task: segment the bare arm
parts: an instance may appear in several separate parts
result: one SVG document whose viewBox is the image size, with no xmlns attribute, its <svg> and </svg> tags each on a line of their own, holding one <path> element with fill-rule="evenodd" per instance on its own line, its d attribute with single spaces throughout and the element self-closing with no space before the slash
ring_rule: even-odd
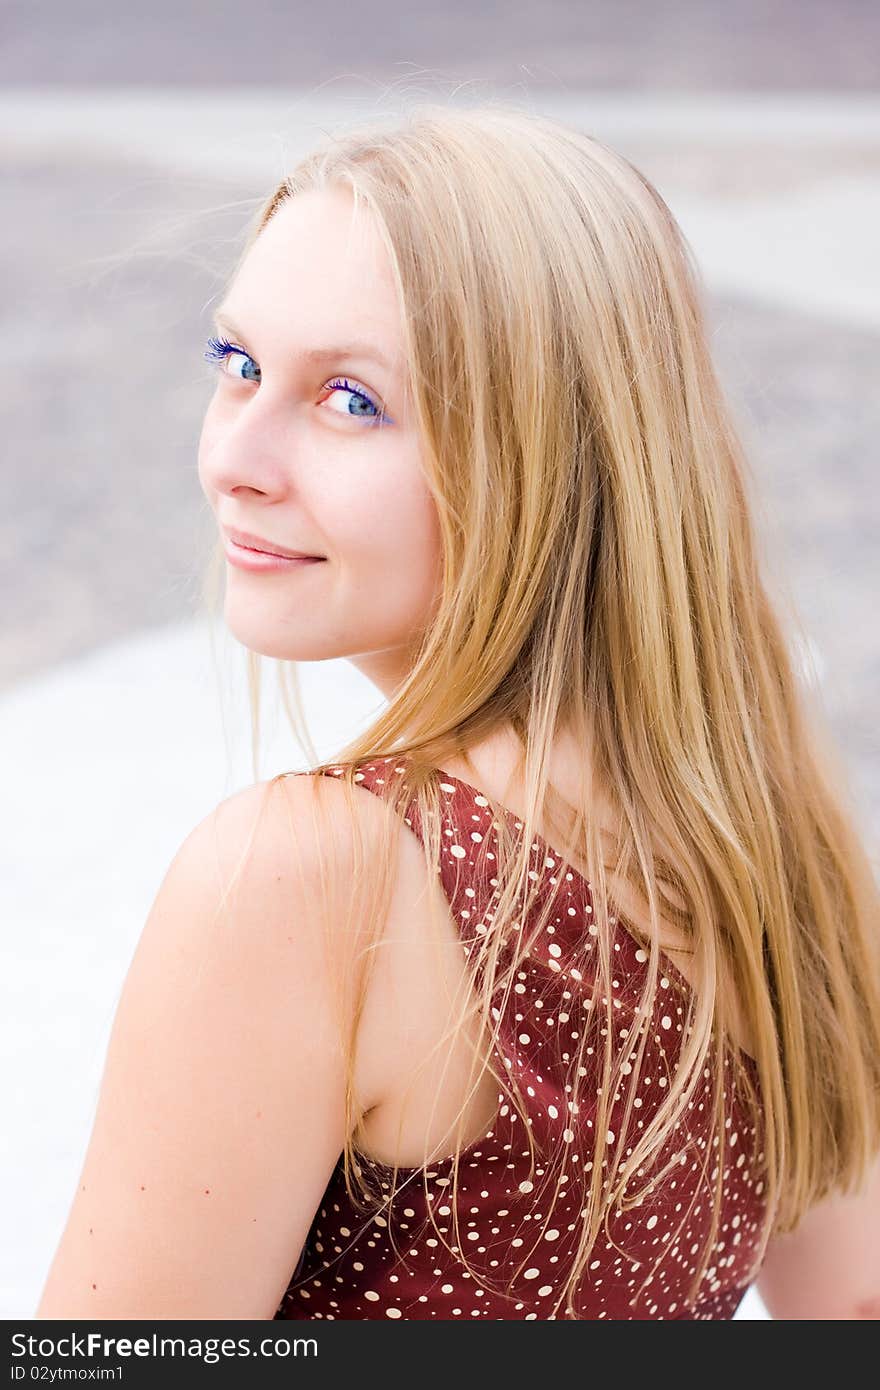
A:
<svg viewBox="0 0 880 1390">
<path fill-rule="evenodd" d="M 117 1010 L 91 1140 L 71 1210 L 35 1316 L 39 1319 L 138 1318 L 271 1319 L 291 1276 L 345 1138 L 343 1099 L 345 1079 L 337 1042 L 317 894 L 319 846 L 311 841 L 306 782 L 294 777 L 276 797 L 254 842 L 253 853 L 221 915 L 217 907 L 254 826 L 262 788 L 250 788 L 226 801 L 186 838 L 165 878 L 140 940 Z M 292 853 L 290 820 L 296 828 L 300 855 Z"/>
<path fill-rule="evenodd" d="M 835 1197 L 810 1210 L 796 1231 L 772 1239 L 756 1287 L 771 1317 L 780 1320 L 880 1320 L 880 1156 L 860 1194 Z"/>
</svg>

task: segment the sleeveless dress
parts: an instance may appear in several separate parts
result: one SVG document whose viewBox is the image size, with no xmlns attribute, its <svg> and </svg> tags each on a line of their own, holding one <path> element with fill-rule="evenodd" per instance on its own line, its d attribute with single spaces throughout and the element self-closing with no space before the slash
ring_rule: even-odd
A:
<svg viewBox="0 0 880 1390">
<path fill-rule="evenodd" d="M 537 1147 L 530 1181 L 530 1151 L 520 1116 L 499 1088 L 499 1112 L 487 1133 L 461 1151 L 456 1202 L 459 1234 L 466 1242 L 467 1266 L 460 1259 L 453 1218 L 453 1155 L 433 1163 L 424 1171 L 400 1165 L 394 1202 L 372 1217 L 358 1211 L 346 1194 L 342 1158 L 333 1172 L 275 1319 L 535 1320 L 553 1318 L 552 1306 L 574 1263 L 581 1212 L 576 1180 L 556 1195 L 551 1227 L 544 1229 L 553 1195 L 540 1192 L 541 1150 Z M 662 1153 L 681 1152 L 679 1163 L 641 1203 L 608 1219 L 613 1241 L 600 1229 L 574 1303 L 582 1319 L 731 1319 L 751 1282 L 750 1273 L 764 1230 L 761 1134 L 749 1123 L 730 1051 L 724 1050 L 727 1143 L 720 1228 L 694 1309 L 684 1303 L 709 1228 L 714 1188 L 711 1163 L 703 1178 L 706 1146 L 712 1144 L 708 1071 L 693 1097 L 684 1134 L 681 1120 Z M 560 890 L 554 851 L 537 836 L 532 845 L 533 872 L 559 897 L 559 913 L 548 922 L 545 946 L 531 946 L 519 984 L 499 1020 L 500 1047 L 493 1047 L 493 1065 L 500 1075 L 513 1069 L 533 1133 L 547 1153 L 569 1144 L 571 1168 L 579 1174 L 580 1149 L 590 1154 L 593 1108 L 583 1080 L 576 1114 L 571 1113 L 554 1036 L 579 1016 L 578 997 L 592 988 L 583 963 L 590 960 L 592 902 L 588 880 L 570 869 Z M 436 769 L 443 811 L 440 876 L 469 961 L 494 890 L 489 868 L 478 875 L 471 855 L 489 837 L 485 860 L 492 861 L 493 820 L 488 800 L 475 787 Z M 662 1100 L 679 1051 L 689 984 L 662 953 L 657 997 L 634 1112 L 646 1124 Z M 637 942 L 613 916 L 614 1005 L 623 1035 L 641 991 L 648 958 Z M 381 797 L 400 756 L 359 764 L 356 781 Z M 386 1198 L 390 1193 L 393 1168 L 358 1153 L 357 1157 Z M 422 842 L 417 803 L 413 800 L 403 818 Z M 634 1306 L 629 1303 L 662 1253 L 662 1261 Z M 527 1252 L 530 1258 L 507 1295 L 507 1283 Z M 757 1070 L 751 1057 L 739 1055 L 757 1087 Z M 429 1206 L 444 1240 L 439 1240 L 428 1215 Z M 505 811 L 515 829 L 523 828 L 512 812 Z M 343 775 L 339 766 L 324 775 Z"/>
</svg>

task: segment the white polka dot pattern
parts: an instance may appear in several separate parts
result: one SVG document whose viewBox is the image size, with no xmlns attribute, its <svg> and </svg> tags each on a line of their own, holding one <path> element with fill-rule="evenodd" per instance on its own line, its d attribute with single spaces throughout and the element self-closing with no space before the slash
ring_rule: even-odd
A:
<svg viewBox="0 0 880 1390">
<path fill-rule="evenodd" d="M 573 1264 L 583 1203 L 578 1178 L 589 1170 L 594 1110 L 582 1097 L 573 1108 L 565 1067 L 578 1047 L 577 1022 L 593 989 L 588 967 L 595 936 L 589 883 L 572 870 L 559 882 L 553 849 L 536 837 L 536 875 L 559 900 L 545 930 L 546 948 L 531 945 L 500 1022 L 494 1065 L 512 1071 L 526 1102 L 532 1135 L 555 1157 L 561 1144 L 566 1150 L 565 1179 L 546 1230 L 552 1195 L 541 1192 L 545 1168 L 538 1150 L 533 1173 L 521 1118 L 499 1090 L 499 1112 L 487 1134 L 461 1150 L 456 1208 L 468 1266 L 461 1261 L 452 1212 L 453 1156 L 430 1165 L 426 1184 L 421 1170 L 399 1167 L 394 1202 L 379 1215 L 362 1216 L 347 1198 L 341 1160 L 332 1176 L 275 1319 L 552 1319 L 552 1306 Z M 745 1291 L 765 1220 L 759 1136 L 747 1121 L 730 1054 L 724 1053 L 727 1145 L 720 1228 L 695 1309 L 684 1304 L 709 1227 L 716 1166 L 701 1177 L 710 1136 L 708 1071 L 690 1104 L 686 1135 L 676 1129 L 661 1158 L 680 1152 L 679 1162 L 640 1206 L 615 1212 L 609 1222 L 613 1242 L 600 1232 L 578 1287 L 578 1317 L 586 1319 L 731 1319 Z M 488 800 L 469 785 L 440 771 L 439 787 L 444 808 L 441 877 L 469 961 L 497 886 L 491 875 L 493 825 Z M 632 1121 L 639 1133 L 662 1101 L 680 1046 L 688 984 L 665 958 Z M 634 1046 L 633 1010 L 643 987 L 645 955 L 619 922 L 614 924 L 613 1007 L 619 1014 L 621 1046 Z M 363 786 L 382 796 L 399 758 L 362 764 L 355 775 Z M 391 1190 L 392 1168 L 363 1159 L 386 1196 Z M 612 1144 L 623 1126 L 622 1097 L 616 1097 L 607 1140 Z M 634 1308 L 630 1302 L 661 1252 L 664 1257 Z M 407 808 L 406 821 L 421 839 L 416 802 Z M 604 1013 L 595 1023 L 598 1041 L 605 1034 Z M 521 1269 L 509 1295 L 504 1290 L 515 1269 Z M 430 1210 L 451 1254 L 431 1226 Z"/>
</svg>

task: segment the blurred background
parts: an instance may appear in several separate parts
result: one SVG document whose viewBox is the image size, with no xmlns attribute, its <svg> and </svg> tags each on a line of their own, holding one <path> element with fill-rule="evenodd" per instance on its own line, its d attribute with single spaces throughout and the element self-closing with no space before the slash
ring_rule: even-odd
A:
<svg viewBox="0 0 880 1390">
<path fill-rule="evenodd" d="M 703 3 L 545 0 L 538 8 L 515 0 L 318 6 L 254 0 L 245 8 L 204 0 L 155 0 L 148 6 L 6 0 L 0 49 L 0 164 L 6 212 L 0 225 L 4 508 L 0 514 L 0 750 L 7 773 L 0 796 L 0 904 L 3 999 L 0 1318 L 32 1317 L 72 1196 L 92 1122 L 110 1026 L 128 964 L 162 878 L 183 837 L 218 801 L 252 780 L 242 647 L 206 622 L 198 601 L 207 517 L 196 471 L 196 445 L 213 378 L 200 353 L 252 211 L 298 155 L 350 120 L 393 116 L 417 101 L 505 100 L 567 120 L 617 147 L 657 184 L 696 253 L 705 281 L 715 356 L 750 455 L 768 581 L 805 627 L 804 678 L 814 684 L 839 745 L 869 846 L 876 854 L 880 816 L 879 486 L 880 380 L 880 8 L 870 0 Z M 378 709 L 376 691 L 343 662 L 310 667 L 303 690 L 319 753 L 326 757 Z M 268 696 L 261 777 L 304 762 Z M 736 1316 L 767 1317 L 754 1289 Z"/>
</svg>

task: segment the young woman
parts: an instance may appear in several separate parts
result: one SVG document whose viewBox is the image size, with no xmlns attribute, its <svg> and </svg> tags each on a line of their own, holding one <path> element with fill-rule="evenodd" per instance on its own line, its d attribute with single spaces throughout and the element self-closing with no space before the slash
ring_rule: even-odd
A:
<svg viewBox="0 0 880 1390">
<path fill-rule="evenodd" d="M 222 541 L 226 623 L 246 648 L 257 692 L 260 655 L 276 659 L 281 679 L 300 662 L 347 657 L 385 697 L 379 716 L 333 760 L 259 783 L 226 800 L 190 834 L 169 868 L 137 948 L 115 1019 L 95 1126 L 76 1197 L 38 1311 L 38 1317 L 370 1319 L 730 1318 L 754 1279 L 774 1317 L 878 1316 L 880 1053 L 877 889 L 840 771 L 761 578 L 742 453 L 711 361 L 696 272 L 679 229 L 654 187 L 620 155 L 576 130 L 520 111 L 491 106 L 465 111 L 423 108 L 393 128 L 356 129 L 307 157 L 261 207 L 207 347 L 218 374 L 200 442 L 199 475 Z"/>
</svg>

